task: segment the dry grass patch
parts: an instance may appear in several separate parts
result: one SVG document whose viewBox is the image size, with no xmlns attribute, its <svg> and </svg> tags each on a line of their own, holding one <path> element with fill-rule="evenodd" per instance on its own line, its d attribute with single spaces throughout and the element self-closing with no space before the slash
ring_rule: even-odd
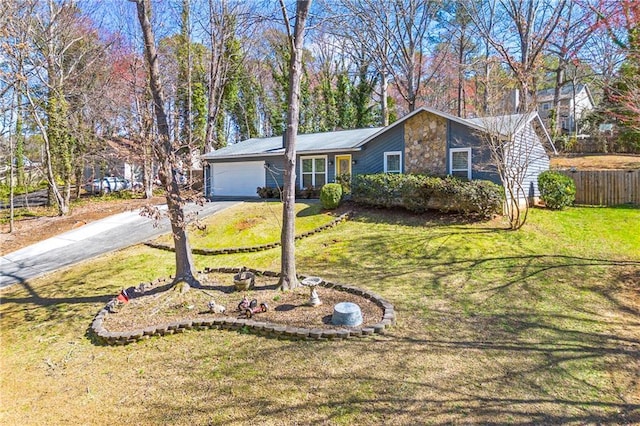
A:
<svg viewBox="0 0 640 426">
<path fill-rule="evenodd" d="M 573 167 L 579 170 L 627 170 L 640 169 L 640 155 L 624 154 L 565 154 L 567 155 L 556 156 L 551 158 L 551 168 L 556 169 L 567 169 Z"/>
</svg>

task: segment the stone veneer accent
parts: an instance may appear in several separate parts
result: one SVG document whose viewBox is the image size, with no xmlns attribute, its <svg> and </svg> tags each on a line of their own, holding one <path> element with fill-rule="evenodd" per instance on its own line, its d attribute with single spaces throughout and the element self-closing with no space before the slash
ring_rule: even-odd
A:
<svg viewBox="0 0 640 426">
<path fill-rule="evenodd" d="M 446 167 L 447 153 L 447 120 L 444 118 L 426 111 L 422 111 L 407 120 L 404 125 L 405 157 L 405 173 L 426 174 L 440 176 L 446 175 L 447 171 Z"/>
<path fill-rule="evenodd" d="M 196 319 L 183 320 L 125 332 L 110 332 L 103 327 L 105 318 L 110 314 L 110 309 L 117 305 L 118 301 L 114 297 L 94 318 L 90 327 L 91 332 L 98 342 L 108 345 L 124 345 L 157 336 L 171 335 L 193 329 L 197 330 L 216 329 L 236 330 L 246 328 L 259 335 L 296 340 L 341 340 L 353 338 L 370 336 L 374 334 L 384 334 L 386 328 L 394 324 L 396 319 L 394 306 L 375 293 L 355 287 L 326 281 L 323 281 L 318 285 L 358 295 L 371 300 L 383 309 L 383 316 L 379 322 L 369 327 L 336 329 L 310 329 L 279 325 L 275 323 L 257 321 L 253 319 L 231 317 L 209 316 Z M 220 267 L 222 268 L 205 268 L 204 273 L 226 273 L 235 274 L 243 270 L 270 277 L 279 277 L 280 273 L 269 271 L 261 271 L 252 269 Z M 152 288 L 158 283 L 167 281 L 162 279 L 150 284 Z M 299 276 L 301 280 L 307 276 Z"/>
</svg>

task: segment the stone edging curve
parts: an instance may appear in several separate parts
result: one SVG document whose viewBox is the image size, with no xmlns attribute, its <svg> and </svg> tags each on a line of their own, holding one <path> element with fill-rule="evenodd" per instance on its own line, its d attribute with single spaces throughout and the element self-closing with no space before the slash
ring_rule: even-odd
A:
<svg viewBox="0 0 640 426">
<path fill-rule="evenodd" d="M 242 253 L 257 252 L 272 249 L 280 246 L 281 242 L 273 242 L 275 243 L 266 244 L 250 247 L 243 247 L 220 249 L 210 250 L 212 249 L 206 249 L 192 248 L 192 253 L 199 255 L 216 255 Z M 349 211 L 344 213 L 329 223 L 316 228 L 310 231 L 295 236 L 295 240 L 299 240 L 305 238 L 336 226 L 338 224 L 348 219 L 353 215 L 353 211 Z M 166 244 L 148 242 L 143 243 L 149 247 L 172 252 L 175 251 L 174 247 Z"/>
<path fill-rule="evenodd" d="M 370 336 L 376 334 L 385 334 L 385 329 L 396 323 L 396 318 L 394 306 L 375 293 L 352 286 L 324 281 L 318 284 L 323 287 L 332 288 L 361 296 L 371 300 L 383 310 L 383 317 L 379 322 L 369 327 L 336 329 L 311 329 L 280 325 L 268 322 L 256 321 L 252 319 L 229 317 L 210 317 L 198 319 L 178 321 L 125 332 L 111 332 L 105 329 L 103 325 L 106 317 L 110 314 L 110 310 L 119 303 L 115 297 L 108 302 L 104 308 L 99 311 L 93 320 L 90 329 L 93 335 L 100 343 L 108 345 L 124 345 L 138 341 L 149 339 L 153 336 L 164 336 L 182 332 L 186 330 L 224 329 L 229 330 L 249 329 L 258 335 L 295 340 L 340 340 Z M 207 268 L 202 273 L 238 273 L 242 271 L 248 271 L 258 275 L 270 277 L 279 277 L 281 273 L 244 268 Z M 152 286 L 166 281 L 164 278 L 151 283 Z M 299 279 L 307 278 L 301 275 Z M 143 293 L 135 297 L 141 297 Z"/>
</svg>

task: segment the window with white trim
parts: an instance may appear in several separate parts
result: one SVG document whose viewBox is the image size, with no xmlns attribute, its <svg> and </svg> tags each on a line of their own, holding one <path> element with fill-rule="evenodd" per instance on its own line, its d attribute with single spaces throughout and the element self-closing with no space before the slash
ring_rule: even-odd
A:
<svg viewBox="0 0 640 426">
<path fill-rule="evenodd" d="M 384 172 L 387 173 L 398 174 L 402 173 L 402 157 L 400 151 L 394 151 L 390 152 L 384 152 Z"/>
<path fill-rule="evenodd" d="M 454 148 L 450 150 L 449 166 L 450 168 L 450 175 L 461 178 L 471 180 L 471 148 Z"/>
<path fill-rule="evenodd" d="M 327 181 L 327 157 L 301 157 L 301 174 L 300 185 L 301 189 L 312 187 L 322 187 Z"/>
</svg>

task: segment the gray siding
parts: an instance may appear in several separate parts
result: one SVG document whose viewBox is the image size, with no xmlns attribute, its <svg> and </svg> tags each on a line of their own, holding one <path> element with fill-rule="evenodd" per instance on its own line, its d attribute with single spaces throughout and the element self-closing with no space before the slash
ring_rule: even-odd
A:
<svg viewBox="0 0 640 426">
<path fill-rule="evenodd" d="M 278 157 L 267 157 L 266 161 L 267 167 L 265 170 L 266 176 L 266 186 L 273 188 L 277 187 L 282 188 L 284 179 L 284 157 L 276 156 Z"/>
<path fill-rule="evenodd" d="M 450 171 L 450 160 L 448 152 L 452 148 L 472 148 L 471 160 L 472 176 L 472 180 L 488 180 L 498 184 L 501 184 L 495 165 L 492 164 L 490 151 L 479 135 L 477 130 L 449 120 L 448 123 L 448 135 L 447 160 L 447 171 Z"/>
<path fill-rule="evenodd" d="M 354 175 L 361 174 L 369 174 L 382 173 L 384 170 L 384 153 L 392 151 L 400 151 L 402 156 L 402 167 L 404 172 L 405 161 L 404 154 L 404 123 L 393 128 L 372 140 L 363 146 L 362 151 L 353 153 L 353 159 L 357 161 L 352 170 Z"/>
<path fill-rule="evenodd" d="M 514 157 L 517 158 L 517 167 L 523 167 L 523 186 L 529 198 L 539 197 L 539 191 L 537 182 L 537 178 L 540 173 L 549 169 L 550 163 L 550 159 L 543 146 L 531 123 L 528 123 L 524 129 L 516 137 L 516 152 Z"/>
<path fill-rule="evenodd" d="M 522 175 L 523 186 L 529 198 L 540 196 L 537 183 L 537 177 L 541 172 L 549 169 L 550 159 L 533 127 L 532 123 L 528 123 L 522 131 L 516 135 L 513 155 L 514 163 L 513 168 Z M 472 147 L 472 179 L 480 179 L 489 180 L 501 185 L 501 182 L 496 167 L 492 163 L 490 150 L 476 131 L 460 124 L 449 121 L 449 148 L 459 148 Z M 447 170 L 449 170 L 449 158 L 447 158 Z"/>
</svg>

